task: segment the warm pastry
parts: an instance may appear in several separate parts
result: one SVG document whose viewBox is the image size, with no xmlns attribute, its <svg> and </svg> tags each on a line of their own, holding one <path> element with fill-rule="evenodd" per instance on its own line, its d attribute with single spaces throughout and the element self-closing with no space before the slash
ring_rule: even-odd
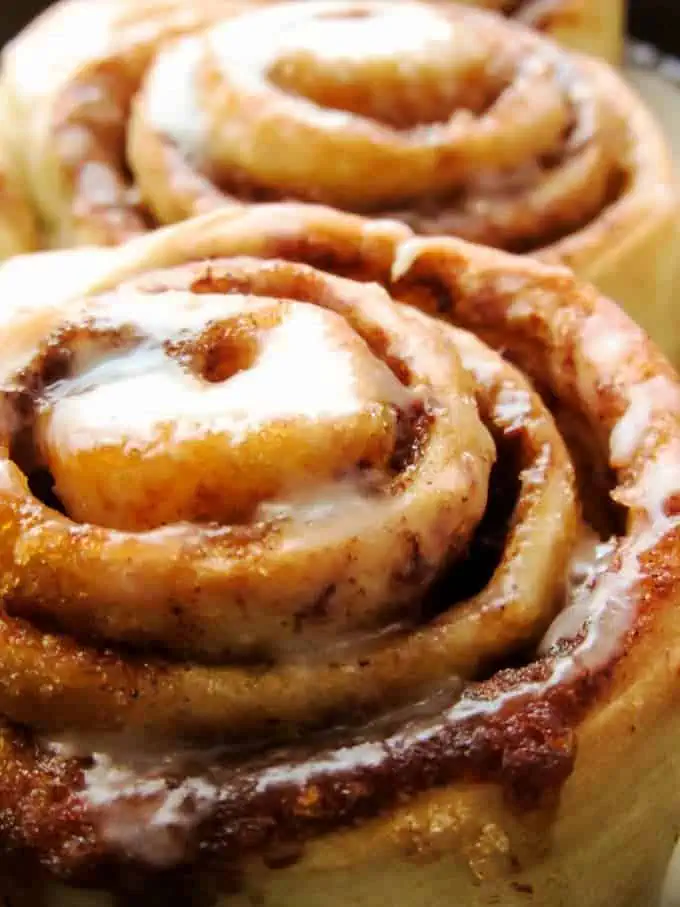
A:
<svg viewBox="0 0 680 907">
<path fill-rule="evenodd" d="M 504 13 L 545 33 L 574 49 L 602 57 L 612 62 L 620 61 L 624 31 L 624 0 L 464 0 L 472 4 Z"/>
<path fill-rule="evenodd" d="M 131 6 L 123 0 L 82 0 L 59 6 L 20 37 L 5 56 L 5 79 L 13 105 L 29 184 L 53 242 L 62 245 L 121 241 L 156 224 L 177 221 L 218 206 L 287 199 L 321 202 L 362 214 L 397 216 L 422 234 L 452 234 L 511 251 L 534 253 L 548 261 L 566 263 L 622 304 L 674 355 L 668 331 L 677 240 L 677 204 L 672 167 L 663 136 L 647 109 L 607 65 L 571 55 L 537 34 L 491 13 L 447 3 L 319 2 L 277 3 L 237 15 L 237 3 L 172 0 Z M 179 41 L 169 40 L 184 30 L 193 34 Z"/>
<path fill-rule="evenodd" d="M 680 681 L 680 385 L 672 369 L 629 318 L 566 271 L 451 239 L 416 238 L 407 227 L 310 206 L 279 204 L 213 212 L 112 249 L 72 250 L 16 259 L 0 269 L 2 372 L 0 711 L 5 717 L 0 754 L 0 852 L 7 858 L 1 880 L 10 903 L 106 904 L 108 895 L 67 893 L 78 885 L 107 891 L 116 904 L 213 905 L 276 907 L 558 905 L 636 907 L 655 904 L 680 815 L 679 713 Z"/>
</svg>

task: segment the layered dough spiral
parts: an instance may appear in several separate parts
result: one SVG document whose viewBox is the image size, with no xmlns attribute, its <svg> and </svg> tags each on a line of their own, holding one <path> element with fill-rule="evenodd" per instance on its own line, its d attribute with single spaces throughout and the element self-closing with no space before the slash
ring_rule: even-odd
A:
<svg viewBox="0 0 680 907">
<path fill-rule="evenodd" d="M 624 305 L 671 353 L 665 323 L 671 312 L 677 238 L 677 198 L 669 155 L 661 131 L 644 106 L 606 65 L 568 53 L 526 27 L 490 12 L 450 3 L 315 0 L 293 3 L 160 2 L 134 7 L 121 0 L 69 0 L 38 21 L 5 52 L 3 79 L 14 110 L 17 144 L 31 192 L 52 244 L 113 243 L 218 207 L 279 200 L 318 202 L 366 215 L 398 217 L 422 234 L 452 234 L 509 251 L 533 253 L 551 262 L 565 263 Z"/>
<path fill-rule="evenodd" d="M 417 237 L 406 226 L 308 206 L 273 204 L 216 211 L 112 249 L 72 250 L 13 260 L 0 270 L 1 395 L 0 544 L 4 604 L 0 615 L 1 811 L 2 893 L 13 902 L 43 894 L 69 904 L 74 885 L 99 888 L 91 903 L 139 903 L 139 891 L 154 891 L 162 902 L 244 905 L 427 904 L 524 904 L 529 890 L 539 902 L 615 907 L 653 902 L 672 843 L 677 808 L 678 580 L 680 573 L 680 385 L 669 365 L 619 308 L 576 282 L 569 272 L 454 240 Z"/>
</svg>

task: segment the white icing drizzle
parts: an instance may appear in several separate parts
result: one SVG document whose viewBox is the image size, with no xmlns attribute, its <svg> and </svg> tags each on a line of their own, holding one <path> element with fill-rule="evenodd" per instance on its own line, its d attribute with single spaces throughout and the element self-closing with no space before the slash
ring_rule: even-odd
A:
<svg viewBox="0 0 680 907">
<path fill-rule="evenodd" d="M 582 604 L 582 613 L 586 616 L 587 633 L 571 657 L 564 660 L 556 673 L 563 679 L 579 669 L 594 669 L 615 653 L 625 632 L 629 629 L 632 617 L 632 594 L 641 575 L 640 559 L 666 535 L 680 525 L 679 518 L 665 516 L 665 503 L 672 496 L 680 493 L 680 463 L 673 457 L 672 462 L 654 461 L 648 465 L 639 488 L 639 506 L 646 510 L 651 522 L 634 539 L 613 541 L 601 553 L 607 559 L 618 553 L 620 563 L 617 570 L 603 570 L 591 593 Z M 554 644 L 573 635 L 574 621 L 559 615 L 555 623 L 564 620 L 568 633 L 557 633 L 552 626 L 546 637 Z M 581 603 L 576 603 L 577 608 L 581 609 Z"/>
<path fill-rule="evenodd" d="M 254 516 L 254 521 L 261 520 L 267 522 L 294 517 L 298 523 L 311 523 L 325 521 L 340 513 L 358 515 L 358 511 L 369 512 L 373 506 L 365 491 L 365 482 L 360 484 L 356 476 L 347 476 L 336 481 L 306 489 L 292 489 L 286 494 L 285 498 L 265 501 L 259 505 Z"/>
<path fill-rule="evenodd" d="M 211 47 L 226 77 L 239 80 L 246 86 L 257 85 L 266 75 L 271 62 L 279 56 L 312 50 L 314 54 L 330 61 L 363 61 L 367 59 L 383 59 L 390 62 L 394 59 L 409 58 L 419 49 L 425 54 L 436 54 L 438 49 L 453 42 L 456 25 L 431 10 L 418 4 L 405 3 L 398 6 L 374 4 L 357 8 L 359 15 L 341 15 L 335 3 L 317 4 L 318 13 L 313 17 L 300 17 L 300 10 L 305 8 L 303 3 L 288 5 L 277 10 L 265 10 L 259 14 L 266 27 L 264 39 L 254 43 L 252 39 L 253 32 L 257 33 L 257 19 L 254 15 L 229 20 L 215 27 L 210 34 Z"/>
<path fill-rule="evenodd" d="M 584 354 L 597 368 L 608 371 L 617 363 L 633 354 L 639 341 L 638 332 L 631 330 L 612 330 L 607 320 L 608 314 L 596 313 L 589 318 L 584 325 L 583 336 Z"/>
<path fill-rule="evenodd" d="M 634 618 L 635 589 L 642 576 L 640 561 L 666 535 L 680 526 L 680 518 L 666 515 L 666 503 L 672 497 L 680 494 L 680 445 L 673 444 L 663 449 L 647 464 L 637 485 L 623 495 L 627 504 L 636 507 L 647 515 L 649 523 L 632 538 L 614 539 L 602 546 L 595 546 L 596 558 L 593 567 L 585 569 L 587 580 L 581 587 L 572 606 L 558 616 L 546 634 L 540 648 L 542 654 L 550 654 L 557 644 L 574 638 L 581 630 L 585 631 L 583 639 L 570 654 L 556 656 L 551 677 L 547 683 L 529 683 L 489 702 L 482 702 L 464 696 L 449 713 L 454 720 L 496 711 L 508 701 L 526 696 L 539 695 L 552 687 L 568 682 L 583 671 L 595 670 L 615 655 Z M 640 385 L 631 391 L 631 400 L 635 400 L 635 411 L 624 414 L 624 428 L 619 431 L 618 444 L 624 449 L 633 447 L 629 436 L 634 436 L 639 446 L 644 440 L 644 434 L 638 432 L 638 400 L 648 399 L 649 387 Z M 678 405 L 676 388 L 670 385 L 671 395 L 665 395 L 665 405 Z M 611 562 L 615 555 L 617 559 L 616 569 Z M 577 552 L 577 565 L 583 557 Z"/>
<path fill-rule="evenodd" d="M 0 341 L 3 353 L 0 365 L 0 382 L 4 382 L 28 363 L 41 343 L 64 317 L 69 306 L 74 311 L 83 304 L 69 301 L 86 291 L 113 261 L 117 250 L 98 248 L 82 248 L 16 256 L 0 265 L 0 284 L 3 302 L 0 308 Z M 30 285 L 31 291 L 25 292 Z"/>
<path fill-rule="evenodd" d="M 632 388 L 629 397 L 629 406 L 625 414 L 616 425 L 611 433 L 610 444 L 611 462 L 613 466 L 619 468 L 629 465 L 642 442 L 655 412 L 661 412 L 676 406 L 680 403 L 678 388 L 668 379 L 662 376 L 658 376 Z"/>
<path fill-rule="evenodd" d="M 93 205 L 105 207 L 114 206 L 120 197 L 120 189 L 117 177 L 109 166 L 96 160 L 89 159 L 85 161 L 79 172 L 79 185 L 82 192 L 87 195 Z"/>
<path fill-rule="evenodd" d="M 48 445 L 60 449 L 80 450 L 104 444 L 151 451 L 157 443 L 166 442 L 170 425 L 173 445 L 198 436 L 222 435 L 234 445 L 275 421 L 299 418 L 327 422 L 363 411 L 373 403 L 406 404 L 411 396 L 382 361 L 370 355 L 356 359 L 357 339 L 345 321 L 335 314 L 304 303 L 290 303 L 280 324 L 265 334 L 255 363 L 222 382 L 210 383 L 188 372 L 159 347 L 140 346 L 134 353 L 127 350 L 54 387 L 45 431 Z M 146 331 L 172 337 L 183 315 L 184 328 L 197 329 L 219 316 L 225 318 L 247 309 L 245 298 L 199 296 L 206 304 L 195 308 L 182 306 L 183 293 L 173 306 L 165 293 L 163 306 L 143 305 L 129 319 Z M 266 308 L 266 302 L 258 305 L 250 303 L 249 312 Z M 119 320 L 126 322 L 124 309 Z M 148 317 L 149 309 L 158 309 Z M 360 353 L 364 342 L 358 341 Z"/>
<path fill-rule="evenodd" d="M 522 427 L 532 412 L 532 403 L 531 394 L 527 391 L 514 388 L 504 388 L 497 397 L 494 411 L 496 419 L 509 430 Z"/>
<path fill-rule="evenodd" d="M 264 792 L 284 782 L 303 785 L 319 772 L 332 772 L 339 767 L 356 768 L 378 766 L 384 754 L 382 748 L 372 743 L 366 743 L 358 746 L 335 750 L 326 760 L 312 760 L 293 765 L 287 764 L 266 769 L 258 778 L 257 791 Z"/>
<path fill-rule="evenodd" d="M 580 589 L 585 585 L 592 585 L 593 578 L 606 570 L 609 564 L 615 545 L 615 539 L 603 542 L 600 537 L 587 526 L 573 552 L 568 573 L 569 598 L 572 591 Z"/>
<path fill-rule="evenodd" d="M 179 42 L 160 54 L 150 71 L 145 88 L 146 112 L 149 122 L 155 131 L 172 139 L 187 159 L 195 164 L 200 163 L 201 154 L 206 150 L 209 125 L 197 92 L 196 73 L 201 57 L 201 42 L 192 36 Z"/>
<path fill-rule="evenodd" d="M 411 238 L 400 243 L 396 249 L 391 270 L 391 281 L 396 282 L 405 276 L 412 268 L 422 252 L 431 245 L 430 241 L 425 238 Z"/>
<path fill-rule="evenodd" d="M 604 543 L 593 531 L 587 529 L 574 550 L 569 568 L 566 599 L 568 603 L 555 619 L 539 645 L 539 653 L 544 654 L 562 640 L 574 638 L 586 624 L 590 616 L 592 593 L 598 578 L 609 568 L 616 546 L 615 538 Z"/>
<path fill-rule="evenodd" d="M 42 749 L 63 759 L 87 760 L 88 766 L 83 773 L 83 787 L 79 797 L 97 815 L 99 832 L 108 843 L 127 856 L 160 868 L 172 866 L 182 860 L 192 833 L 219 801 L 219 787 L 209 777 L 210 768 L 218 758 L 228 752 L 226 748 L 183 749 L 171 750 L 139 740 L 133 741 L 121 735 L 68 734 L 58 738 L 44 738 L 39 741 Z"/>
<path fill-rule="evenodd" d="M 621 493 L 620 499 L 629 506 L 636 507 L 648 515 L 649 527 L 627 546 L 614 540 L 601 544 L 585 540 L 585 553 L 579 545 L 575 553 L 575 563 L 584 562 L 585 580 L 575 592 L 572 604 L 557 616 L 541 643 L 540 651 L 546 653 L 559 642 L 573 637 L 587 624 L 588 631 L 574 658 L 575 663 L 590 667 L 594 666 L 593 653 L 598 651 L 597 639 L 602 639 L 604 648 L 613 652 L 626 629 L 626 619 L 630 620 L 631 592 L 640 576 L 639 559 L 680 522 L 676 518 L 667 516 L 665 509 L 668 500 L 680 492 L 680 445 L 674 443 L 657 452 L 657 456 L 646 464 L 636 486 Z M 676 385 L 661 375 L 631 387 L 627 409 L 610 434 L 610 459 L 613 466 L 619 468 L 629 466 L 644 441 L 654 414 L 680 406 L 680 394 Z M 622 554 L 620 569 L 614 573 L 608 573 L 612 557 L 618 549 Z M 598 346 L 598 351 L 607 357 L 612 349 L 621 350 L 622 341 Z M 593 563 L 589 568 L 587 549 L 593 543 Z M 606 593 L 611 595 L 610 608 L 606 609 Z M 600 586 L 597 581 L 600 576 L 603 580 Z"/>
<path fill-rule="evenodd" d="M 105 840 L 122 851 L 126 856 L 141 860 L 150 865 L 161 867 L 175 865 L 184 857 L 188 840 L 197 827 L 216 805 L 219 795 L 218 788 L 204 776 L 186 777 L 176 785 L 153 771 L 145 772 L 133 765 L 127 766 L 114 762 L 109 756 L 98 753 L 93 756 L 93 766 L 85 772 L 82 798 L 99 816 L 99 830 Z"/>
<path fill-rule="evenodd" d="M 624 493 L 625 501 L 645 511 L 652 522 L 663 524 L 667 523 L 666 505 L 671 497 L 680 496 L 680 442 L 675 441 L 661 450 L 655 460 L 651 461 L 646 464 L 638 481 L 635 486 Z"/>
<path fill-rule="evenodd" d="M 558 660 L 553 682 L 563 683 L 576 673 L 584 670 L 594 670 L 615 654 L 626 632 L 630 628 L 633 616 L 633 592 L 638 581 L 641 577 L 640 558 L 649 552 L 665 535 L 678 525 L 678 520 L 668 520 L 654 525 L 626 544 L 620 541 L 614 552 L 620 556 L 620 565 L 616 571 L 605 572 L 584 604 L 583 612 L 586 616 L 586 635 L 571 656 Z M 554 634 L 556 642 L 571 637 Z M 573 622 L 569 628 L 571 636 L 573 628 Z"/>
</svg>

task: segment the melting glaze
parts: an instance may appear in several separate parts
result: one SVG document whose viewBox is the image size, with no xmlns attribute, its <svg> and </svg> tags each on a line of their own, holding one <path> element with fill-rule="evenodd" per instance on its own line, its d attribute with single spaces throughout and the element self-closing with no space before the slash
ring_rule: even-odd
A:
<svg viewBox="0 0 680 907">
<path fill-rule="evenodd" d="M 171 139 L 188 160 L 198 165 L 207 146 L 207 138 L 209 134 L 209 125 L 196 88 L 196 71 L 201 59 L 201 44 L 196 38 L 188 38 L 178 43 L 160 55 L 150 73 L 146 88 L 147 105 L 146 110 L 151 126 L 159 133 Z"/>
</svg>

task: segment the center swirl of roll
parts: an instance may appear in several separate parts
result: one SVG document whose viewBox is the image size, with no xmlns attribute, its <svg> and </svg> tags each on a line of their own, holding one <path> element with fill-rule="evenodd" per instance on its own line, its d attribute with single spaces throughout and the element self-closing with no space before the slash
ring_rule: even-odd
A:
<svg viewBox="0 0 680 907">
<path fill-rule="evenodd" d="M 132 332 L 130 346 L 109 350 L 105 335 L 104 350 L 97 355 L 97 320 L 88 339 L 95 347 L 77 372 L 48 390 L 39 423 L 39 448 L 54 478 L 56 492 L 73 518 L 125 530 L 144 530 L 179 521 L 243 523 L 253 518 L 263 501 L 322 498 L 323 490 L 354 486 L 359 500 L 363 474 L 366 494 L 380 472 L 386 482 L 398 441 L 399 422 L 407 419 L 417 399 L 338 314 L 305 303 L 215 295 L 192 295 L 179 292 L 152 296 L 146 306 L 116 306 L 118 338 Z"/>
</svg>

